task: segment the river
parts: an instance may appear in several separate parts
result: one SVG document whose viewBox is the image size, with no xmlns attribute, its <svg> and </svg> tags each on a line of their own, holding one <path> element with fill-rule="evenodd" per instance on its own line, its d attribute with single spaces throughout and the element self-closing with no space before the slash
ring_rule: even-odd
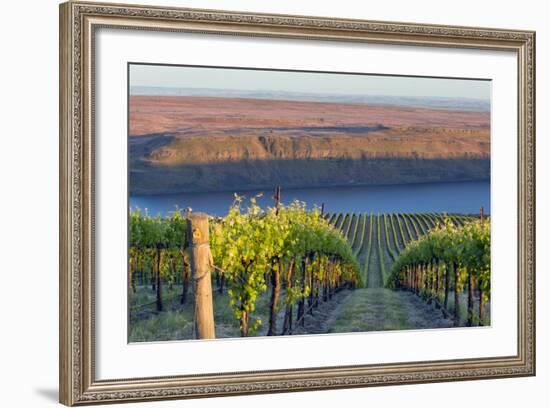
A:
<svg viewBox="0 0 550 408">
<path fill-rule="evenodd" d="M 490 181 L 476 181 L 471 182 L 434 183 L 377 186 L 332 187 L 328 188 L 281 189 L 282 203 L 287 204 L 296 199 L 305 202 L 310 209 L 315 205 L 320 206 L 324 203 L 326 212 L 377 213 L 406 212 L 410 213 L 425 212 L 441 212 L 471 214 L 477 214 L 482 205 L 486 213 L 490 215 Z M 129 202 L 131 210 L 138 208 L 152 215 L 166 215 L 178 208 L 190 207 L 195 211 L 201 211 L 220 216 L 226 214 L 235 197 L 232 192 L 131 196 Z M 274 205 L 273 196 L 274 191 L 248 191 L 239 193 L 248 198 L 264 193 L 257 201 L 263 208 Z"/>
</svg>

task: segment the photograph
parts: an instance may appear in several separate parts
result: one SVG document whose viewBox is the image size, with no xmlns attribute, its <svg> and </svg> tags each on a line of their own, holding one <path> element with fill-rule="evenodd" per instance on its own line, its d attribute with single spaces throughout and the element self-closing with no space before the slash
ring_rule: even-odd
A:
<svg viewBox="0 0 550 408">
<path fill-rule="evenodd" d="M 492 81 L 484 78 L 459 78 L 267 69 L 240 67 L 127 63 L 128 118 L 128 244 L 127 294 L 129 343 L 236 338 L 266 336 L 325 335 L 403 330 L 426 330 L 491 327 L 491 133 Z"/>
</svg>

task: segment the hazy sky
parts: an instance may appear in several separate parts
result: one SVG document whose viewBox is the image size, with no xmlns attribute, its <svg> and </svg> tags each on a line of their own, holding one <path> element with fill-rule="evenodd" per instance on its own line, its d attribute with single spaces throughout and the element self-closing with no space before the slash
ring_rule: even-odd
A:
<svg viewBox="0 0 550 408">
<path fill-rule="evenodd" d="M 299 92 L 325 94 L 369 95 L 424 97 L 452 97 L 490 100 L 490 81 L 479 80 L 403 77 L 368 75 L 360 75 L 282 71 L 269 71 L 236 69 L 149 65 L 140 65 L 130 64 L 130 86 L 141 86 L 179 88 L 210 88 L 226 90 Z"/>
</svg>

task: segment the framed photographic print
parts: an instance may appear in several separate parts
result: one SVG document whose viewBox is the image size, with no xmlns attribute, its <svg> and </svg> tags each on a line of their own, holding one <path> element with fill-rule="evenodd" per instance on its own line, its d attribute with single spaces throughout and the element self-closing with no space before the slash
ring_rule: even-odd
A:
<svg viewBox="0 0 550 408">
<path fill-rule="evenodd" d="M 65 405 L 136 401 L 535 375 L 535 94 L 535 32 L 125 5 L 67 2 L 60 6 L 60 398 Z"/>
</svg>

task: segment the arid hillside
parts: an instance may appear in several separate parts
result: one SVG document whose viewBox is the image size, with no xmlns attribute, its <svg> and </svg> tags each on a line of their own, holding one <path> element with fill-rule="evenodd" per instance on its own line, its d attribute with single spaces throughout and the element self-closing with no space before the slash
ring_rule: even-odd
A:
<svg viewBox="0 0 550 408">
<path fill-rule="evenodd" d="M 132 96 L 130 100 L 130 188 L 133 193 L 149 194 L 202 191 L 241 190 L 272 187 L 274 183 L 281 183 L 288 187 L 343 185 L 393 184 L 438 181 L 481 180 L 489 178 L 490 142 L 489 113 L 373 105 L 363 105 L 212 97 Z"/>
</svg>

